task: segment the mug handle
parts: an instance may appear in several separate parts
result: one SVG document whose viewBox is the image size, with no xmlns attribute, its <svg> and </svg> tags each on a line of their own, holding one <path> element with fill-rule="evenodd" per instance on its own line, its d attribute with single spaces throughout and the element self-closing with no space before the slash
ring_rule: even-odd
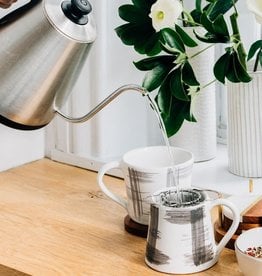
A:
<svg viewBox="0 0 262 276">
<path fill-rule="evenodd" d="M 219 255 L 228 242 L 234 234 L 238 227 L 240 220 L 240 216 L 239 211 L 235 206 L 234 204 L 225 199 L 218 199 L 211 203 L 210 210 L 214 207 L 218 205 L 223 205 L 227 207 L 232 210 L 233 215 L 232 224 L 225 235 L 218 244 L 216 248 L 217 248 L 217 254 Z"/>
<path fill-rule="evenodd" d="M 101 168 L 98 172 L 97 180 L 98 184 L 103 192 L 110 198 L 114 201 L 119 204 L 126 209 L 127 209 L 127 200 L 119 196 L 112 192 L 108 189 L 103 181 L 103 177 L 106 173 L 108 171 L 111 169 L 116 168 L 120 169 L 120 161 L 112 161 L 102 166 Z"/>
</svg>

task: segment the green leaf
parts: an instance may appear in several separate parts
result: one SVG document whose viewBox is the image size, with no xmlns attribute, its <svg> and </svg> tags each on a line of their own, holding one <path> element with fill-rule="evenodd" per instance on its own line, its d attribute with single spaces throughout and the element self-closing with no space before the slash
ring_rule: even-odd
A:
<svg viewBox="0 0 262 276">
<path fill-rule="evenodd" d="M 232 52 L 230 55 L 229 62 L 229 66 L 228 70 L 226 74 L 227 79 L 232 82 L 236 83 L 243 82 L 248 82 L 252 80 L 252 79 L 247 72 L 243 67 L 241 63 L 238 58 L 238 56 L 236 52 Z"/>
<path fill-rule="evenodd" d="M 229 41 L 230 38 L 229 37 L 229 32 L 227 26 L 227 25 L 222 14 L 220 14 L 213 23 L 213 26 L 214 32 L 216 35 L 227 36 Z"/>
<path fill-rule="evenodd" d="M 201 18 L 202 12 L 196 9 L 192 11 L 191 10 L 190 14 L 194 21 L 195 22 L 199 24 L 201 23 Z"/>
<path fill-rule="evenodd" d="M 138 69 L 142 71 L 147 71 L 151 70 L 155 67 L 160 66 L 168 66 L 168 68 L 175 66 L 173 63 L 176 57 L 170 56 L 165 55 L 167 56 L 162 55 L 164 56 L 159 56 L 147 58 L 141 60 L 137 62 L 133 62 L 137 69 Z"/>
<path fill-rule="evenodd" d="M 149 55 L 149 56 L 158 54 L 162 51 L 160 40 L 160 33 L 155 31 L 152 25 L 152 20 L 148 15 L 150 11 L 152 4 L 157 0 L 150 0 L 146 1 L 142 0 L 133 0 L 134 5 L 123 5 L 119 7 L 119 15 L 121 18 L 129 23 L 123 25 L 116 28 L 115 30 L 117 34 L 125 45 L 133 46 L 136 52 L 143 54 Z"/>
<path fill-rule="evenodd" d="M 160 41 L 159 42 L 160 33 L 156 33 L 152 35 L 144 42 L 144 46 L 145 52 L 148 56 L 154 56 L 160 53 L 162 49 Z"/>
<path fill-rule="evenodd" d="M 172 91 L 170 88 L 170 79 L 171 75 L 169 74 L 162 84 L 158 91 L 156 98 L 156 102 L 160 111 L 162 115 L 168 116 L 170 113 L 171 108 L 172 104 L 173 94 L 172 96 Z"/>
<path fill-rule="evenodd" d="M 148 1 L 140 0 L 132 0 L 132 1 L 134 5 L 142 10 L 146 11 L 150 11 L 151 6 L 157 1 L 155 0 L 146 0 Z"/>
<path fill-rule="evenodd" d="M 135 40 L 134 47 L 137 52 L 141 54 L 145 54 L 149 56 L 152 56 L 157 54 L 160 53 L 162 48 L 159 40 L 160 34 L 161 33 L 151 33 L 149 29 L 147 32 L 146 28 L 145 30 L 141 30 L 141 32 L 137 33 L 136 38 L 137 36 L 137 40 Z"/>
<path fill-rule="evenodd" d="M 201 23 L 207 31 L 211 33 L 212 35 L 214 32 L 214 30 L 212 21 L 210 21 L 208 17 L 206 12 L 203 12 L 201 16 Z"/>
<path fill-rule="evenodd" d="M 209 12 L 208 16 L 212 21 L 216 19 L 220 14 L 224 14 L 228 11 L 233 7 L 233 3 L 235 2 L 236 4 L 237 0 L 216 0 L 214 3 L 213 7 L 212 5 L 212 10 Z"/>
<path fill-rule="evenodd" d="M 178 99 L 184 101 L 189 101 L 190 99 L 188 96 L 183 84 L 182 79 L 182 74 L 181 67 L 178 68 L 170 73 L 170 86 L 172 93 L 172 95 L 176 97 Z"/>
<path fill-rule="evenodd" d="M 185 51 L 185 47 L 183 42 L 178 33 L 173 30 L 169 28 L 165 28 L 161 30 L 161 34 L 164 41 L 169 47 L 178 49 L 179 51 L 184 53 Z"/>
<path fill-rule="evenodd" d="M 225 78 L 229 68 L 230 57 L 230 53 L 228 52 L 227 52 L 219 58 L 215 64 L 213 69 L 214 73 L 215 76 L 217 80 L 224 84 L 225 82 Z"/>
<path fill-rule="evenodd" d="M 180 26 L 176 25 L 175 26 L 176 32 L 178 33 L 182 40 L 185 45 L 189 47 L 194 47 L 198 45 L 195 41 L 195 40 L 192 39 Z"/>
<path fill-rule="evenodd" d="M 161 49 L 165 52 L 171 55 L 177 56 L 182 53 L 176 49 L 172 48 L 171 48 L 166 44 L 161 43 L 160 46 L 161 44 Z"/>
<path fill-rule="evenodd" d="M 247 71 L 242 65 L 241 60 L 240 62 L 238 54 L 234 52 L 233 55 L 233 60 L 234 70 L 237 77 L 240 83 L 241 82 L 250 82 L 252 79 L 249 75 Z"/>
<path fill-rule="evenodd" d="M 202 36 L 198 34 L 198 33 L 194 31 L 194 33 L 198 40 L 202 41 L 201 42 L 210 43 L 214 43 L 218 42 L 216 41 L 216 37 L 210 34 L 211 33 L 206 33 L 205 36 Z"/>
<path fill-rule="evenodd" d="M 201 16 L 201 23 L 203 26 L 207 31 L 207 33 L 203 36 L 199 35 L 194 31 L 195 34 L 197 38 L 201 41 L 208 43 L 225 43 L 230 41 L 230 38 L 228 30 L 227 25 L 223 17 L 223 15 L 219 15 L 213 23 L 208 17 L 206 12 L 202 12 L 204 13 Z"/>
<path fill-rule="evenodd" d="M 190 86 L 199 86 L 200 84 L 197 80 L 194 73 L 193 69 L 189 62 L 188 61 L 184 63 L 182 67 L 182 78 L 183 82 Z"/>
<path fill-rule="evenodd" d="M 143 87 L 144 87 L 150 92 L 154 90 L 161 85 L 164 80 L 172 68 L 172 66 L 162 65 L 164 64 L 159 64 L 159 65 L 155 67 L 145 75 L 145 77 L 143 81 Z"/>
<path fill-rule="evenodd" d="M 230 38 L 229 37 L 219 36 L 216 35 L 208 32 L 203 36 L 199 35 L 195 30 L 194 33 L 198 40 L 199 40 L 206 43 L 228 43 Z"/>
<path fill-rule="evenodd" d="M 167 134 L 167 136 L 170 137 L 177 133 L 183 124 L 184 120 L 188 113 L 188 110 L 190 110 L 190 104 L 187 102 L 180 101 L 173 98 L 171 107 L 171 111 L 169 115 L 167 116 L 162 116 L 166 128 Z"/>
<path fill-rule="evenodd" d="M 185 116 L 185 120 L 189 121 L 190 122 L 197 122 L 196 117 L 195 119 L 194 115 L 189 112 L 188 115 Z"/>
<path fill-rule="evenodd" d="M 128 22 L 132 23 L 143 22 L 145 17 L 143 10 L 142 11 L 136 7 L 132 5 L 127 4 L 119 7 L 118 11 L 120 18 Z"/>
<path fill-rule="evenodd" d="M 201 11 L 201 4 L 202 0 L 196 0 L 195 3 L 196 10 Z"/>
<path fill-rule="evenodd" d="M 155 32 L 152 28 L 148 28 L 148 26 L 141 26 L 135 23 L 127 23 L 116 28 L 115 30 L 117 34 L 125 45 L 134 46 L 134 48 L 139 54 L 155 55 L 161 52 L 161 45 L 159 40 L 160 34 L 161 33 L 155 33 Z"/>
<path fill-rule="evenodd" d="M 259 41 L 254 42 L 250 47 L 248 54 L 247 60 L 250 60 L 255 54 L 259 49 L 262 49 L 262 40 L 257 40 Z"/>
<path fill-rule="evenodd" d="M 137 25 L 135 24 L 128 23 L 123 25 L 122 25 L 116 28 L 115 30 L 117 34 L 125 45 L 134 45 L 137 39 L 137 37 L 133 35 L 137 28 Z"/>
<path fill-rule="evenodd" d="M 170 137 L 177 133 L 181 127 L 189 110 L 190 110 L 190 103 L 185 101 L 181 101 L 172 96 L 170 89 L 167 84 L 166 86 L 161 86 L 157 95 L 156 100 L 157 103 L 161 112 L 161 116 L 165 125 L 167 136 Z"/>
<path fill-rule="evenodd" d="M 168 137 L 172 136 L 179 131 L 185 119 L 189 117 L 190 111 L 190 101 L 182 101 L 178 99 L 174 96 L 170 87 L 170 82 L 171 74 L 169 74 L 159 89 L 156 97 L 156 101 L 159 109 L 161 113 L 161 116 L 165 125 Z"/>
<path fill-rule="evenodd" d="M 187 107 L 185 104 L 181 104 L 181 102 L 174 102 L 176 103 L 172 103 L 172 111 L 170 114 L 170 116 L 165 116 L 161 114 L 162 116 L 163 122 L 164 122 L 168 138 L 176 134 L 182 126 L 185 119 L 185 115 Z"/>
<path fill-rule="evenodd" d="M 226 74 L 226 78 L 230 81 L 234 83 L 238 83 L 239 81 L 238 77 L 235 71 L 234 60 L 233 54 L 230 54 L 229 59 L 228 70 Z"/>
<path fill-rule="evenodd" d="M 191 113 L 190 109 L 185 113 L 184 117 L 186 118 L 184 119 L 190 122 L 197 122 L 196 118 L 195 118 L 194 114 Z"/>
<path fill-rule="evenodd" d="M 159 65 L 147 73 L 144 78 L 142 86 L 147 89 L 150 92 L 154 90 L 161 85 L 161 84 L 165 78 L 168 71 L 165 69 L 167 68 L 160 65 Z"/>
</svg>

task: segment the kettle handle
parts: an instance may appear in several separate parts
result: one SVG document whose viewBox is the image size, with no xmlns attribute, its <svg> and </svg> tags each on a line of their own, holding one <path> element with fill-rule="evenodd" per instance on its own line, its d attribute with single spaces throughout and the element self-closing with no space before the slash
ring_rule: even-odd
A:
<svg viewBox="0 0 262 276">
<path fill-rule="evenodd" d="M 233 215 L 232 224 L 225 235 L 218 244 L 216 250 L 217 255 L 219 255 L 228 242 L 234 234 L 237 229 L 239 225 L 240 220 L 240 216 L 239 211 L 236 206 L 229 201 L 221 198 L 216 200 L 210 205 L 210 210 L 214 207 L 218 205 L 223 205 L 227 207 L 231 210 Z"/>
<path fill-rule="evenodd" d="M 113 100 L 117 97 L 124 92 L 132 90 L 135 91 L 139 92 L 144 96 L 148 95 L 146 89 L 138 85 L 132 84 L 128 84 L 121 87 L 116 90 L 111 94 L 107 97 L 101 102 L 93 109 L 88 113 L 85 115 L 81 117 L 74 118 L 70 116 L 66 115 L 57 109 L 55 109 L 55 112 L 64 119 L 69 122 L 74 123 L 81 123 L 86 121 L 90 119 L 97 113 L 106 106 Z"/>
</svg>

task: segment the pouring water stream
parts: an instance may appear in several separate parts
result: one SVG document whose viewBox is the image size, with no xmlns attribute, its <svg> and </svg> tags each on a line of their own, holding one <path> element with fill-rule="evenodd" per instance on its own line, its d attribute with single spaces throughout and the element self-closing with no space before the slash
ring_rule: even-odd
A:
<svg viewBox="0 0 262 276">
<path fill-rule="evenodd" d="M 147 97 L 147 98 L 151 107 L 153 110 L 156 117 L 158 121 L 162 136 L 164 140 L 165 144 L 167 148 L 170 159 L 172 170 L 171 176 L 172 178 L 172 182 L 174 185 L 176 189 L 176 201 L 179 206 L 181 205 L 183 201 L 181 197 L 180 189 L 179 184 L 179 168 L 178 170 L 175 166 L 175 157 L 169 142 L 166 129 L 164 123 L 157 105 L 155 101 L 151 98 L 149 94 L 148 93 L 144 95 Z"/>
</svg>

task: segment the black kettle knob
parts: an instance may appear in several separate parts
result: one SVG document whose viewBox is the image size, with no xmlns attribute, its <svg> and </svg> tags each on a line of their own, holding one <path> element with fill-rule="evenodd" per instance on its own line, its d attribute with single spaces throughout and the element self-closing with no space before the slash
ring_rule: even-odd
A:
<svg viewBox="0 0 262 276">
<path fill-rule="evenodd" d="M 61 7 L 64 13 L 69 19 L 75 23 L 80 25 L 84 25 L 88 23 L 88 14 L 92 11 L 92 7 L 88 0 L 73 0 L 69 1 L 64 1 L 61 3 Z"/>
</svg>

